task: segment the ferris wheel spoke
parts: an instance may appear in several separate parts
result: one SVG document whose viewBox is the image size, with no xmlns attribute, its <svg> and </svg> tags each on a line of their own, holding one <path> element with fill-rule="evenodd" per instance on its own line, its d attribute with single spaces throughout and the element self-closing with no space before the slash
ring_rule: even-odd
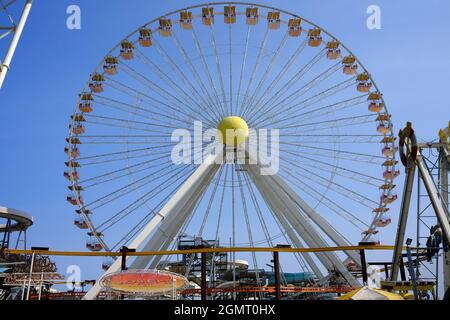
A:
<svg viewBox="0 0 450 320">
<path fill-rule="evenodd" d="M 261 61 L 263 53 L 265 50 L 269 33 L 269 29 L 266 29 L 264 36 L 262 40 L 254 66 L 244 94 L 243 100 L 241 103 L 240 109 L 241 114 L 245 114 L 247 106 L 247 102 L 249 98 L 249 92 L 251 88 L 254 81 L 255 76 Z"/>
<path fill-rule="evenodd" d="M 319 102 L 327 98 L 331 97 L 353 85 L 353 83 L 351 80 L 347 80 L 340 83 L 319 93 L 300 102 L 283 110 L 277 115 L 273 115 L 275 119 L 283 114 L 282 121 L 293 118 L 297 112 L 303 111 L 308 108 L 315 106 Z M 292 111 L 296 107 L 299 109 L 296 111 Z M 266 121 L 270 118 L 266 117 Z"/>
<path fill-rule="evenodd" d="M 318 165 L 322 165 L 326 167 L 330 167 L 334 170 L 335 169 L 340 172 L 342 172 L 341 174 L 343 177 L 352 178 L 356 176 L 360 178 L 359 182 L 364 182 L 370 184 L 374 186 L 379 186 L 380 184 L 385 182 L 385 180 L 363 173 L 350 169 L 335 165 L 313 158 L 307 157 L 298 153 L 291 152 L 286 150 L 285 152 L 296 156 L 309 161 L 317 165 L 317 170 L 318 169 L 322 169 Z M 342 175 L 343 173 L 347 173 L 349 175 Z"/>
<path fill-rule="evenodd" d="M 302 144 L 290 142 L 280 141 L 280 145 L 295 148 L 302 148 L 298 151 L 304 154 L 308 154 L 317 156 L 321 156 L 329 158 L 335 157 L 339 159 L 353 161 L 358 162 L 362 162 L 377 165 L 381 165 L 382 161 L 385 161 L 386 157 L 371 154 L 367 154 L 358 152 L 347 151 L 339 149 L 334 149 L 314 146 L 310 146 Z"/>
<path fill-rule="evenodd" d="M 267 109 L 267 114 L 260 113 L 253 121 L 260 121 L 261 117 L 265 116 L 266 121 L 271 117 L 278 116 L 285 113 L 290 111 L 296 107 L 303 106 L 297 110 L 297 111 L 312 105 L 345 89 L 353 84 L 354 80 L 352 79 L 345 80 L 314 95 L 314 96 L 307 98 L 300 102 L 290 105 L 292 103 L 297 99 L 301 97 L 307 93 L 311 92 L 313 88 L 317 86 L 324 80 L 325 80 L 338 70 L 338 68 L 332 67 L 316 78 L 309 82 L 293 93 L 286 98 L 279 102 L 274 102 L 269 105 L 270 109 Z M 272 111 L 278 107 L 283 107 L 277 115 Z M 285 102 L 293 96 L 296 96 L 288 102 Z M 310 104 L 305 106 L 308 101 Z"/>
<path fill-rule="evenodd" d="M 226 105 L 223 105 L 222 101 L 220 99 L 214 82 L 212 78 L 211 72 L 206 61 L 206 59 L 201 45 L 194 27 L 193 25 L 192 30 L 192 34 L 196 47 L 196 48 L 200 55 L 202 63 L 203 68 L 204 68 L 210 85 L 212 89 L 218 106 L 222 106 L 221 110 L 221 116 L 225 118 L 226 112 Z"/>
<path fill-rule="evenodd" d="M 148 120 L 154 120 L 153 116 L 157 115 L 180 123 L 185 126 L 186 125 L 192 125 L 185 119 L 180 118 L 167 114 L 160 114 L 159 112 L 121 101 L 115 99 L 103 97 L 98 96 L 96 102 L 104 106 L 108 107 L 125 112 L 134 116 L 139 116 Z M 186 114 L 186 118 L 194 120 L 191 116 L 187 115 Z M 161 123 L 166 124 L 165 120 L 161 120 Z M 139 113 L 139 111 L 143 112 L 146 114 Z"/>
<path fill-rule="evenodd" d="M 178 39 L 175 32 L 172 37 L 172 38 L 185 63 L 189 66 L 191 73 L 196 80 L 197 83 L 201 89 L 203 94 L 207 97 L 210 106 L 214 106 L 213 111 L 217 119 L 221 119 L 222 117 L 220 114 L 220 104 L 218 105 L 214 100 L 210 93 L 207 89 L 199 74 L 193 64 L 186 51 L 181 43 Z"/>
<path fill-rule="evenodd" d="M 236 110 L 235 114 L 237 115 L 240 114 L 240 109 L 239 100 L 241 95 L 241 91 L 243 79 L 244 71 L 246 66 L 248 53 L 249 42 L 250 36 L 250 32 L 251 28 L 248 24 L 247 28 L 245 44 L 244 52 L 242 60 L 240 74 L 238 88 L 236 98 L 236 102 L 235 104 Z"/>
<path fill-rule="evenodd" d="M 162 98 L 168 101 L 173 103 L 170 98 L 174 99 L 178 103 L 181 108 L 186 107 L 192 111 L 196 116 L 202 116 L 204 121 L 210 125 L 213 125 L 209 120 L 205 118 L 200 114 L 196 114 L 195 110 L 193 110 L 190 106 L 185 104 L 181 98 L 176 96 L 160 86 L 153 81 L 149 79 L 145 76 L 131 67 L 124 64 L 120 66 L 125 67 L 125 71 L 131 75 L 137 80 L 141 80 L 140 82 L 147 87 L 152 90 L 159 94 Z M 192 114 L 188 116 L 192 118 Z"/>
<path fill-rule="evenodd" d="M 290 130 L 292 129 L 305 128 L 306 131 L 311 132 L 316 131 L 327 130 L 331 128 L 338 128 L 351 126 L 369 123 L 375 123 L 377 115 L 371 114 L 367 114 L 365 115 L 361 115 L 349 117 L 340 118 L 331 120 L 326 120 L 317 122 L 305 123 L 300 123 L 300 124 L 284 126 L 279 129 L 287 133 L 291 133 Z"/>
<path fill-rule="evenodd" d="M 160 110 L 160 108 L 167 108 L 176 113 L 176 115 L 185 117 L 192 118 L 192 115 L 184 111 L 182 106 L 180 106 L 169 101 L 171 103 L 166 103 L 167 99 L 160 100 L 141 91 L 133 87 L 127 85 L 122 82 L 112 78 L 107 77 L 108 82 L 106 84 L 112 88 L 132 98 L 145 102 L 149 109 L 144 109 L 148 112 L 154 113 L 157 115 L 162 115 L 155 110 Z M 110 101 L 116 101 L 110 98 L 109 99 L 101 95 L 96 95 Z M 173 114 L 169 114 L 173 117 L 176 116 Z"/>
<path fill-rule="evenodd" d="M 125 218 L 125 217 L 134 212 L 139 208 L 143 206 L 146 202 L 152 199 L 165 190 L 175 185 L 179 187 L 185 182 L 194 171 L 194 169 L 184 172 L 180 179 L 179 174 L 186 170 L 189 167 L 184 167 L 184 168 L 171 175 L 164 181 L 159 185 L 143 195 L 131 203 L 126 207 L 115 214 L 104 222 L 100 224 L 98 228 L 103 232 L 110 228 Z M 181 181 L 181 183 L 177 184 L 175 183 Z"/>
<path fill-rule="evenodd" d="M 296 179 L 293 181 L 292 177 L 288 176 L 282 176 L 283 179 L 288 182 L 314 199 L 325 206 L 340 217 L 343 218 L 354 226 L 361 231 L 367 230 L 369 225 L 352 213 L 335 202 L 324 196 L 322 192 L 320 192 L 306 183 L 300 179 Z"/>
<path fill-rule="evenodd" d="M 261 102 L 261 104 L 256 107 L 259 114 L 260 113 L 264 113 L 270 110 L 271 106 L 284 96 L 292 87 L 294 85 L 298 83 L 301 78 L 317 64 L 318 64 L 325 55 L 325 50 L 322 50 L 310 60 L 292 77 L 287 81 L 281 85 L 281 88 L 272 95 L 267 97 L 266 99 Z"/>
<path fill-rule="evenodd" d="M 237 171 L 237 182 L 239 186 L 240 195 L 241 199 L 242 207 L 248 235 L 248 239 L 250 244 L 250 247 L 255 247 L 250 221 L 247 205 L 241 178 L 240 171 Z M 255 252 L 252 252 L 252 255 L 253 265 L 256 271 L 256 278 L 258 287 L 262 286 L 261 285 L 260 279 L 260 275 L 258 271 L 258 265 Z"/>
<path fill-rule="evenodd" d="M 308 180 L 327 189 L 330 189 L 337 193 L 342 195 L 347 198 L 367 207 L 367 208 L 372 209 L 380 204 L 367 197 L 336 182 L 335 182 L 333 178 L 329 179 L 310 170 L 308 170 L 303 167 L 298 165 L 292 161 L 287 160 L 285 161 L 289 163 L 295 167 L 303 171 L 305 173 L 301 173 L 297 170 L 293 170 L 291 171 L 293 175 L 296 175 Z M 288 170 L 288 167 L 284 165 L 280 166 Z"/>
<path fill-rule="evenodd" d="M 100 121 L 86 121 L 86 124 L 92 124 L 92 125 L 108 127 L 113 128 L 118 128 L 131 130 L 141 132 L 148 132 L 164 134 L 169 134 L 165 131 L 163 131 L 151 129 L 140 128 L 129 125 L 124 125 L 109 123 L 104 122 Z"/>
<path fill-rule="evenodd" d="M 263 86 L 272 70 L 273 67 L 277 60 L 280 56 L 286 44 L 288 37 L 288 32 L 286 32 L 277 48 L 272 54 L 271 60 L 270 60 L 268 65 L 267 66 L 262 76 L 249 100 L 247 100 L 247 105 L 248 105 L 247 109 L 248 110 L 243 112 L 242 117 L 245 117 L 248 113 L 251 106 L 254 105 L 255 100 L 259 94 Z"/>
<path fill-rule="evenodd" d="M 334 135 L 328 134 L 295 134 L 283 133 L 283 138 L 287 139 L 291 138 L 295 138 L 295 142 L 304 143 L 321 144 L 323 143 L 328 144 L 332 143 L 359 144 L 366 144 L 368 143 L 379 144 L 383 136 L 378 135 L 356 134 L 338 134 Z M 303 140 L 298 139 L 302 138 Z"/>
<path fill-rule="evenodd" d="M 229 24 L 229 89 L 230 99 L 229 97 L 230 103 L 230 115 L 233 115 L 233 72 L 232 53 L 232 26 L 233 25 Z"/>
<path fill-rule="evenodd" d="M 219 56 L 217 48 L 215 31 L 213 25 L 209 25 L 210 34 L 210 38 L 214 53 L 215 62 L 216 66 L 216 70 L 219 80 L 222 96 L 223 104 L 227 113 L 227 106 L 225 90 L 221 67 L 220 62 Z"/>
<path fill-rule="evenodd" d="M 269 246 L 273 246 L 273 243 L 269 232 L 266 224 L 263 218 L 262 212 L 260 207 L 257 201 L 257 198 L 254 191 L 250 180 L 247 174 L 243 174 L 243 175 L 248 192 L 254 208 L 262 228 L 263 232 L 265 236 L 266 242 Z M 281 233 L 283 233 L 281 229 Z"/>
<path fill-rule="evenodd" d="M 178 127 L 172 124 L 167 124 L 159 122 L 161 121 L 155 122 L 148 122 L 132 120 L 112 117 L 101 116 L 89 114 L 86 114 L 85 117 L 87 119 L 95 119 L 98 121 L 102 121 L 107 124 L 111 124 L 122 123 L 140 125 L 165 129 L 169 129 L 173 131 L 173 130 L 178 129 Z"/>
<path fill-rule="evenodd" d="M 102 177 L 102 179 L 95 179 L 98 180 L 93 183 L 87 185 L 83 185 L 83 188 L 86 190 L 93 187 L 96 187 L 103 184 L 123 178 L 127 177 L 131 174 L 135 174 L 143 172 L 154 168 L 158 168 L 162 164 L 155 164 L 157 165 L 153 165 L 134 170 L 133 171 L 129 170 L 124 174 L 120 175 L 116 174 L 109 178 Z M 153 159 L 149 161 L 151 162 L 155 161 Z M 111 173 L 107 175 L 111 176 Z M 163 158 L 162 156 L 161 159 Z"/>
<path fill-rule="evenodd" d="M 268 96 L 275 87 L 291 68 L 293 63 L 294 63 L 305 48 L 307 44 L 307 38 L 304 39 L 296 49 L 294 53 L 291 56 L 286 63 L 281 69 L 279 73 L 277 74 L 264 92 L 262 96 L 254 103 L 255 106 L 259 106 L 262 105 L 262 101 Z M 249 116 L 251 117 L 253 113 L 252 112 Z M 259 110 L 255 109 L 255 113 Z"/>
<path fill-rule="evenodd" d="M 331 113 L 336 114 L 340 111 L 346 110 L 350 108 L 358 106 L 366 102 L 367 96 L 360 96 L 354 98 L 348 99 L 316 108 L 312 110 L 303 112 L 299 114 L 291 115 L 298 121 L 302 121 L 314 119 L 330 115 Z"/>
<path fill-rule="evenodd" d="M 212 193 L 208 202 L 207 208 L 206 208 L 204 216 L 202 220 L 202 223 L 198 232 L 200 238 L 203 234 L 206 223 L 210 215 L 211 210 L 217 191 L 219 184 L 220 183 L 215 183 L 213 188 Z M 221 166 L 217 176 L 219 181 L 221 177 L 225 166 Z"/>
<path fill-rule="evenodd" d="M 140 179 L 136 180 L 129 184 L 119 188 L 85 205 L 84 207 L 89 209 L 92 211 L 104 206 L 129 194 L 132 192 L 144 187 L 148 186 L 148 180 L 152 179 L 153 182 L 157 181 L 166 177 L 169 172 L 168 171 L 160 170 L 161 171 L 156 171 L 149 174 Z M 170 177 L 172 178 L 176 175 L 183 172 L 187 167 L 182 167 L 172 171 L 175 173 Z M 164 169 L 171 169 L 171 164 Z M 168 181 L 163 181 L 164 184 Z M 152 192 L 153 190 L 149 191 Z"/>
<path fill-rule="evenodd" d="M 200 109 L 206 113 L 210 117 L 215 118 L 216 116 L 210 114 L 210 109 L 213 110 L 215 109 L 210 107 L 212 107 L 198 92 L 181 69 L 173 60 L 166 51 L 162 49 L 158 42 L 155 39 L 154 43 L 156 46 L 157 50 L 162 58 L 169 62 L 172 69 L 179 78 L 189 89 L 191 95 L 184 90 L 174 81 L 167 76 L 162 70 L 149 60 L 146 56 L 142 56 L 145 61 L 149 64 L 153 65 L 158 71 L 161 77 L 165 79 L 170 83 L 172 88 L 174 87 L 179 89 L 188 100 L 189 100 Z M 200 99 L 203 104 L 203 106 L 196 101 L 196 99 Z M 194 110 L 190 108 L 194 113 L 199 113 L 198 110 Z"/>
<path fill-rule="evenodd" d="M 149 153 L 137 155 L 129 156 L 128 157 L 124 151 L 121 156 L 123 157 L 118 157 L 111 159 L 94 160 L 84 163 L 79 162 L 81 167 L 95 166 L 98 165 L 110 164 L 116 162 L 128 161 L 133 160 L 149 158 L 151 158 L 150 160 L 146 160 L 145 162 L 150 161 L 155 161 L 159 159 L 167 159 L 167 152 L 162 152 L 155 154 L 149 154 Z M 152 158 L 155 156 L 159 156 L 157 155 L 161 155 L 163 156 Z M 131 166 L 130 166 L 126 168 L 131 168 Z"/>
</svg>

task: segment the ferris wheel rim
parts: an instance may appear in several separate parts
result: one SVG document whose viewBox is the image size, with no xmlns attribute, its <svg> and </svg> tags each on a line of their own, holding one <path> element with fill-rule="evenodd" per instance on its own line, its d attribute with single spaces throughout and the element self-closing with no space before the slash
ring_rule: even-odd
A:
<svg viewBox="0 0 450 320">
<path fill-rule="evenodd" d="M 230 1 L 232 2 L 225 2 L 207 3 L 190 6 L 170 12 L 155 19 L 151 20 L 128 35 L 108 52 L 107 55 L 112 55 L 120 46 L 123 40 L 129 40 L 138 33 L 141 28 L 147 27 L 165 17 L 169 17 L 181 12 L 202 7 L 214 7 L 222 5 L 234 5 L 249 6 L 275 10 L 296 18 L 300 18 L 309 25 L 319 28 L 328 36 L 332 39 L 337 41 L 347 53 L 354 57 L 357 63 L 368 75 L 373 85 L 377 92 L 380 92 L 376 82 L 357 56 L 343 43 L 340 40 L 325 29 L 307 19 L 306 19 L 301 16 L 282 9 L 278 9 L 277 7 L 269 6 L 261 4 Z M 88 214 L 85 214 L 83 210 L 83 206 L 78 200 L 78 205 L 83 216 L 85 218 L 90 230 L 101 243 L 104 248 L 104 250 L 109 251 L 109 247 L 97 231 Z M 369 229 L 375 232 L 377 228 L 375 223 L 380 214 L 375 216 Z M 387 114 L 389 114 L 389 110 L 382 95 L 380 99 L 383 103 Z M 88 92 L 89 80 L 81 93 Z M 94 72 L 98 72 L 103 64 L 103 60 L 97 67 Z M 393 126 L 390 126 L 390 136 L 394 138 Z M 69 133 L 69 138 L 75 137 L 74 136 L 72 128 Z M 386 205 L 380 200 L 380 207 L 385 207 Z M 72 127 L 76 122 L 73 117 L 71 123 Z M 78 184 L 72 181 L 72 186 L 74 187 Z M 394 141 L 390 144 L 395 148 L 395 143 Z M 73 145 L 69 142 L 68 144 L 69 148 Z M 69 156 L 69 161 L 71 161 L 73 157 Z M 218 12 L 215 14 L 219 15 L 222 13 Z M 387 122 L 391 123 L 390 118 Z M 395 159 L 395 154 L 393 158 Z"/>
</svg>

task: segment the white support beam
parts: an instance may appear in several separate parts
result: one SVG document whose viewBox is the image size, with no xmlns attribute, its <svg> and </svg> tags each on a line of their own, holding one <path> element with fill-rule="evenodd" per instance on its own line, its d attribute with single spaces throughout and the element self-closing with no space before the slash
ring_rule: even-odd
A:
<svg viewBox="0 0 450 320">
<path fill-rule="evenodd" d="M 407 223 L 409 212 L 413 186 L 416 168 L 413 158 L 408 158 L 408 166 L 406 170 L 406 174 L 401 206 L 399 218 L 396 235 L 395 248 L 393 253 L 392 264 L 392 269 L 390 277 L 390 281 L 397 281 L 398 276 L 398 272 L 400 268 L 400 260 L 402 257 L 402 253 Z"/>
<path fill-rule="evenodd" d="M 162 221 L 167 218 L 172 214 L 175 214 L 187 204 L 192 195 L 196 193 L 202 185 L 205 176 L 207 176 L 212 171 L 217 170 L 218 159 L 223 156 L 223 150 L 217 154 L 208 156 L 205 160 L 179 189 L 160 211 L 158 214 L 154 216 L 151 220 L 130 244 L 128 247 L 132 249 L 139 249 L 148 239 L 148 238 Z M 91 300 L 95 299 L 102 289 L 98 280 L 97 282 L 86 294 L 83 299 L 86 300 Z M 105 273 L 103 276 L 119 271 L 121 267 L 121 259 L 117 259 Z"/>
<path fill-rule="evenodd" d="M 277 200 L 272 198 L 270 192 L 266 190 L 264 183 L 259 183 L 255 184 L 258 190 L 261 195 L 265 200 L 267 204 L 273 213 L 275 218 L 279 221 L 285 231 L 287 236 L 293 244 L 298 248 L 303 248 L 304 246 L 302 242 L 290 225 L 282 213 L 284 207 L 275 201 Z M 313 259 L 309 253 L 300 253 L 313 272 L 319 279 L 323 279 L 324 275 Z M 252 180 L 255 181 L 259 179 L 259 177 L 254 175 L 252 171 L 247 167 L 247 171 Z"/>
<path fill-rule="evenodd" d="M 316 225 L 338 246 L 350 246 L 351 244 L 338 233 L 329 222 L 325 219 L 319 214 L 311 207 L 284 181 L 278 175 L 272 175 L 274 176 L 269 176 L 280 188 L 286 192 L 286 193 L 295 203 Z M 359 254 L 354 251 L 345 251 L 344 253 L 351 259 L 361 268 L 361 263 Z"/>
<path fill-rule="evenodd" d="M 294 201 L 287 195 L 285 191 L 272 180 L 269 175 L 261 175 L 261 170 L 265 170 L 257 165 L 249 165 L 245 167 L 251 172 L 252 172 L 251 177 L 258 177 L 260 178 L 253 181 L 259 190 L 263 186 L 268 192 L 270 194 L 278 198 L 277 203 L 273 203 L 272 207 L 276 209 L 284 207 L 287 210 L 282 213 L 296 231 L 302 237 L 309 247 L 327 247 L 328 245 L 322 237 L 316 231 L 314 227 L 303 214 L 296 205 Z M 355 287 L 360 285 L 358 281 L 354 278 L 336 254 L 331 252 L 316 254 L 322 264 L 330 270 L 333 268 L 340 272 L 350 285 Z M 265 201 L 271 201 L 272 196 Z"/>
<path fill-rule="evenodd" d="M 20 19 L 14 31 L 14 35 L 7 52 L 4 61 L 0 61 L 1 64 L 0 69 L 0 89 L 1 89 L 5 79 L 7 72 L 9 71 L 11 62 L 19 41 L 30 12 L 32 5 L 33 0 L 27 0 Z"/>
<path fill-rule="evenodd" d="M 167 250 L 170 245 L 178 234 L 186 221 L 196 208 L 198 202 L 203 196 L 211 181 L 219 168 L 220 165 L 214 165 L 211 169 L 206 172 L 199 181 L 197 185 L 193 186 L 189 190 L 189 195 L 186 196 L 186 201 L 180 201 L 177 205 L 177 209 L 165 219 L 162 222 L 158 228 L 154 232 L 148 242 L 142 247 L 141 251 L 162 251 Z M 156 268 L 156 267 L 162 256 L 150 257 L 144 256 L 142 257 L 138 257 L 131 263 L 130 268 L 133 269 L 145 269 L 151 260 L 150 269 Z"/>
</svg>

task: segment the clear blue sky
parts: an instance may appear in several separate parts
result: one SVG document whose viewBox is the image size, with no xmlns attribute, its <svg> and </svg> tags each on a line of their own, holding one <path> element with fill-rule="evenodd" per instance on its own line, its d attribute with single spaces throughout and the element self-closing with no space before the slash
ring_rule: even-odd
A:
<svg viewBox="0 0 450 320">
<path fill-rule="evenodd" d="M 167 0 L 163 1 L 130 0 L 65 1 L 36 0 L 4 86 L 0 93 L 0 178 L 0 205 L 26 210 L 35 216 L 35 223 L 28 236 L 33 245 L 48 246 L 54 249 L 85 250 L 85 235 L 73 226 L 73 210 L 66 204 L 67 183 L 62 176 L 66 157 L 63 151 L 68 130 L 69 117 L 73 110 L 78 93 L 84 86 L 89 75 L 105 55 L 119 40 L 142 24 L 172 10 L 202 2 L 196 1 Z M 424 140 L 436 139 L 438 128 L 445 127 L 450 118 L 448 99 L 448 78 L 450 67 L 448 34 L 450 30 L 450 2 L 442 0 L 423 1 L 351 0 L 329 1 L 305 0 L 262 1 L 258 3 L 269 4 L 299 14 L 328 30 L 349 47 L 361 60 L 373 76 L 383 93 L 392 115 L 396 131 L 408 121 L 412 121 L 420 138 Z M 72 4 L 80 5 L 82 12 L 82 29 L 70 31 L 66 27 L 66 8 Z M 382 30 L 368 30 L 366 26 L 366 8 L 372 4 L 380 5 L 382 15 Z M 83 278 L 95 277 L 99 272 L 98 261 L 92 264 L 97 268 L 84 268 Z M 384 243 L 394 242 L 394 226 L 383 238 Z M 75 262 L 59 258 L 61 273 L 66 265 Z M 2 56 L 6 47 L 4 40 L 0 45 Z M 396 220 L 397 204 L 393 209 L 394 224 Z M 93 265 L 83 259 L 82 266 Z"/>
</svg>

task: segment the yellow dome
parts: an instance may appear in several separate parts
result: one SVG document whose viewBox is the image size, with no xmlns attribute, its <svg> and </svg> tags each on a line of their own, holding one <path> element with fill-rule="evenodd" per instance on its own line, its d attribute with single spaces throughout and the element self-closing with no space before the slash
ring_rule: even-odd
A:
<svg viewBox="0 0 450 320">
<path fill-rule="evenodd" d="M 242 118 L 234 116 L 226 117 L 218 124 L 218 129 L 222 136 L 222 142 L 229 146 L 236 146 L 242 144 L 248 138 L 249 134 L 249 129 L 247 124 Z M 233 137 L 227 137 L 227 130 L 233 130 Z"/>
</svg>

